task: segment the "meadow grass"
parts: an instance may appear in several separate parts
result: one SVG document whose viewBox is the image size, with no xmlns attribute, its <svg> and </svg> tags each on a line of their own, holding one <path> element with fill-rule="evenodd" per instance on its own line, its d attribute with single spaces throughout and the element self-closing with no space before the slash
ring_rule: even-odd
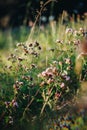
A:
<svg viewBox="0 0 87 130">
<path fill-rule="evenodd" d="M 62 115 L 63 117 L 63 121 L 59 114 L 58 119 L 59 124 L 57 127 L 56 121 L 51 120 L 51 117 L 55 118 L 56 112 L 64 113 L 64 111 L 68 111 L 67 105 L 68 106 L 72 107 L 76 100 L 77 95 L 81 85 L 81 82 L 87 80 L 86 69 L 87 71 L 87 62 L 83 57 L 80 62 L 84 62 L 84 65 L 78 64 L 82 66 L 78 69 L 81 69 L 80 73 L 76 75 L 75 69 L 76 59 L 78 55 L 78 49 L 79 43 L 84 37 L 87 27 L 86 23 L 87 19 L 84 19 L 84 21 L 79 20 L 76 22 L 73 20 L 63 25 L 63 15 L 58 22 L 52 21 L 46 26 L 41 25 L 40 27 L 35 27 L 31 36 L 29 33 L 31 31 L 23 27 L 16 32 L 9 30 L 6 32 L 0 32 L 0 45 L 2 49 L 0 51 L 0 118 L 1 126 L 0 124 L 1 129 L 20 129 L 18 128 L 25 129 L 36 130 L 36 129 L 40 130 L 42 126 L 38 125 L 38 121 L 40 124 L 43 120 L 43 130 L 47 129 L 48 130 L 62 129 L 62 130 L 71 128 L 71 130 L 76 130 L 76 128 L 85 130 L 86 129 L 84 125 L 86 123 L 85 115 L 83 120 L 82 115 L 77 112 L 77 117 L 71 117 L 70 113 Z M 43 119 L 49 119 L 46 125 L 46 120 Z M 75 120 L 73 124 L 71 120 Z M 51 121 L 50 125 L 47 124 Z M 66 119 L 66 117 L 69 118 L 70 119 Z M 46 128 L 44 125 L 45 122 Z M 32 126 L 35 125 L 35 127 Z M 25 126 L 26 123 L 26 128 Z"/>
</svg>

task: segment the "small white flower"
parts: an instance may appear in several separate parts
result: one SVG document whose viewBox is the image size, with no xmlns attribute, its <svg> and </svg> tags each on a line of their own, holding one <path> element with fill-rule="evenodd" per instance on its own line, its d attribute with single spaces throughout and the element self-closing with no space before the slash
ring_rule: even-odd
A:
<svg viewBox="0 0 87 130">
<path fill-rule="evenodd" d="M 67 28 L 66 30 L 66 34 L 69 33 L 73 33 L 73 29 L 71 28 Z"/>
<path fill-rule="evenodd" d="M 68 76 L 65 77 L 67 82 L 68 81 L 70 80 L 70 77 Z"/>
<path fill-rule="evenodd" d="M 63 88 L 64 88 L 65 84 L 63 83 L 61 83 L 60 87 Z"/>
</svg>

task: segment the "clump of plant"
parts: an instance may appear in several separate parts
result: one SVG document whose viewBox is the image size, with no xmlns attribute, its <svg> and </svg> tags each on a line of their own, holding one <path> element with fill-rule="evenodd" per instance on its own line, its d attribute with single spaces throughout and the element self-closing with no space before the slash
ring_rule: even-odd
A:
<svg viewBox="0 0 87 130">
<path fill-rule="evenodd" d="M 42 45 L 36 41 L 37 42 L 27 43 L 19 43 L 17 44 L 17 48 L 14 53 L 11 54 L 8 58 L 8 59 L 10 63 L 10 67 L 8 67 L 8 71 L 10 71 L 13 73 L 15 81 L 13 85 L 13 92 L 12 96 L 9 97 L 9 99 L 5 100 L 3 106 L 3 110 L 4 114 L 2 118 L 3 122 L 9 126 L 10 124 L 13 125 L 24 120 L 28 121 L 33 120 L 34 117 L 41 117 L 46 113 L 44 112 L 50 110 L 50 112 L 53 111 L 58 110 L 65 106 L 67 103 L 68 105 L 75 95 L 79 86 L 79 81 L 74 71 L 75 61 L 75 57 L 74 53 L 69 51 L 70 50 L 63 50 L 62 52 L 63 47 L 62 49 L 59 42 L 58 46 L 60 47 L 60 50 L 58 50 L 54 50 L 56 51 L 52 52 L 57 54 L 57 51 L 59 51 L 57 55 L 59 56 L 55 55 L 54 59 L 50 60 L 49 64 L 43 68 L 46 68 L 44 69 L 39 66 L 39 62 L 41 61 L 41 55 L 43 55 L 42 50 L 44 49 L 40 46 Z M 62 47 L 64 46 L 63 44 Z"/>
<path fill-rule="evenodd" d="M 80 81 L 74 70 L 75 68 L 76 51 L 78 47 L 80 42 L 79 41 L 84 35 L 84 31 L 81 31 L 81 29 L 77 31 L 72 29 L 73 28 L 69 28 L 66 30 L 65 37 L 67 39 L 60 40 L 60 39 L 55 42 L 57 43 L 53 42 L 50 46 L 54 46 L 54 48 L 50 48 L 50 50 L 44 49 L 42 44 L 44 44 L 37 41 L 32 42 L 18 43 L 16 48 L 14 52 L 12 52 L 8 58 L 9 65 L 5 66 L 4 70 L 7 74 L 11 74 L 12 77 L 14 82 L 12 86 L 10 86 L 11 91 L 9 91 L 9 96 L 6 96 L 9 98 L 3 98 L 4 93 L 2 88 L 2 95 L 0 95 L 1 100 L 0 105 L 1 110 L 0 113 L 1 129 L 2 127 L 6 128 L 9 126 L 15 126 L 15 124 L 22 124 L 23 122 L 27 122 L 29 123 L 33 121 L 38 117 L 41 119 L 44 115 L 48 114 L 54 111 L 57 111 L 65 107 L 66 105 L 71 104 L 73 100 L 76 95 L 80 85 L 79 86 Z M 86 71 L 84 66 L 84 72 Z"/>
<path fill-rule="evenodd" d="M 79 81 L 74 71 L 74 67 L 75 63 L 74 61 L 75 57 L 73 55 L 69 57 L 69 56 L 65 54 L 66 52 L 62 55 L 62 56 L 57 59 L 57 61 L 53 61 L 53 62 L 50 66 L 49 68 L 48 68 L 44 71 L 38 75 L 41 79 L 41 83 L 40 84 L 42 91 L 42 96 L 44 100 L 44 102 L 41 112 L 42 114 L 44 110 L 46 106 L 46 105 L 50 107 L 51 109 L 55 109 L 56 106 L 56 110 L 57 109 L 64 105 L 68 103 L 69 99 L 72 100 L 72 99 L 76 93 L 77 90 L 79 86 Z"/>
</svg>

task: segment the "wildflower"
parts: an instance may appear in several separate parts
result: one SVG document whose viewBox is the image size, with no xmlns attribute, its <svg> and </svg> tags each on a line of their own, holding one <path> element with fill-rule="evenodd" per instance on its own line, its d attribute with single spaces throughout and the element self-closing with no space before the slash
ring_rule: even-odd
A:
<svg viewBox="0 0 87 130">
<path fill-rule="evenodd" d="M 39 45 L 39 43 L 37 41 L 34 43 L 34 47 L 40 46 Z"/>
<path fill-rule="evenodd" d="M 17 43 L 16 47 L 17 46 L 18 47 L 24 45 L 21 43 Z"/>
<path fill-rule="evenodd" d="M 63 71 L 62 75 L 67 75 L 67 71 L 65 69 L 64 72 Z"/>
<path fill-rule="evenodd" d="M 82 28 L 81 28 L 78 30 L 82 33 L 84 33 L 84 29 Z"/>
<path fill-rule="evenodd" d="M 57 72 L 57 68 L 55 66 L 53 69 L 53 74 L 56 74 L 54 75 L 59 74 Z"/>
<path fill-rule="evenodd" d="M 37 78 L 42 77 L 42 74 L 40 72 L 37 76 L 39 77 Z"/>
<path fill-rule="evenodd" d="M 71 70 L 72 68 L 73 67 L 69 66 L 65 69 L 67 70 Z"/>
<path fill-rule="evenodd" d="M 61 93 L 56 92 L 55 95 L 55 99 L 58 99 L 61 95 Z"/>
<path fill-rule="evenodd" d="M 68 41 L 69 46 L 71 43 L 71 41 Z"/>
<path fill-rule="evenodd" d="M 58 39 L 57 38 L 56 43 L 58 43 L 62 44 L 64 42 L 62 41 Z"/>
<path fill-rule="evenodd" d="M 23 74 L 22 79 L 26 79 L 26 75 L 25 77 Z"/>
<path fill-rule="evenodd" d="M 38 49 L 41 50 L 41 47 L 39 45 Z"/>
<path fill-rule="evenodd" d="M 81 44 L 80 40 L 76 40 L 78 41 L 73 41 L 74 43 L 74 45 L 78 45 Z"/>
<path fill-rule="evenodd" d="M 8 108 L 10 104 L 10 102 L 5 101 L 6 108 Z"/>
<path fill-rule="evenodd" d="M 65 84 L 63 83 L 61 83 L 60 87 L 63 88 L 65 87 Z"/>
<path fill-rule="evenodd" d="M 69 81 L 70 79 L 70 77 L 69 76 L 65 76 L 66 81 Z"/>
<path fill-rule="evenodd" d="M 38 53 L 36 52 L 35 52 L 32 54 L 36 57 L 38 57 Z"/>
<path fill-rule="evenodd" d="M 73 33 L 73 29 L 71 28 L 67 28 L 66 31 L 66 33 Z"/>
<path fill-rule="evenodd" d="M 23 85 L 23 82 L 19 82 L 19 85 Z"/>
<path fill-rule="evenodd" d="M 50 77 L 47 81 L 47 84 L 51 84 L 54 80 L 51 78 Z"/>
<path fill-rule="evenodd" d="M 32 47 L 33 45 L 33 43 L 31 43 L 30 42 L 29 47 Z"/>
<path fill-rule="evenodd" d="M 31 64 L 31 66 L 32 68 L 36 68 L 36 65 L 35 64 Z"/>
<path fill-rule="evenodd" d="M 11 54 L 9 58 L 12 59 L 10 58 L 17 59 L 16 55 L 15 54 Z"/>
<path fill-rule="evenodd" d="M 12 116 L 9 116 L 9 124 L 13 124 L 13 120 Z"/>
<path fill-rule="evenodd" d="M 19 61 L 23 61 L 23 58 L 19 57 L 18 58 Z"/>
<path fill-rule="evenodd" d="M 57 64 L 57 61 L 53 61 L 53 64 Z"/>
<path fill-rule="evenodd" d="M 47 75 L 45 71 L 44 71 L 41 73 L 44 78 L 46 75 Z"/>
<path fill-rule="evenodd" d="M 81 32 L 75 30 L 74 32 L 74 36 L 80 36 L 81 34 Z"/>
<path fill-rule="evenodd" d="M 16 81 L 16 84 L 20 83 L 18 82 L 20 81 Z"/>
<path fill-rule="evenodd" d="M 24 49 L 25 53 L 29 53 L 27 49 L 25 47 Z"/>
<path fill-rule="evenodd" d="M 49 73 L 46 73 L 48 77 L 52 77 L 53 75 L 53 73 L 51 72 L 47 72 Z"/>
<path fill-rule="evenodd" d="M 62 66 L 62 62 L 60 61 L 59 60 L 59 65 Z"/>
<path fill-rule="evenodd" d="M 20 85 L 14 84 L 13 87 L 15 93 L 18 93 L 19 89 L 20 89 L 19 86 Z"/>
<path fill-rule="evenodd" d="M 65 58 L 65 63 L 68 64 L 70 64 L 71 61 L 68 57 L 66 60 Z"/>
<path fill-rule="evenodd" d="M 14 107 L 18 107 L 18 104 L 13 98 L 12 103 L 13 108 Z"/>
<path fill-rule="evenodd" d="M 30 80 L 32 78 L 29 76 L 22 76 L 22 79 L 26 80 Z"/>
</svg>

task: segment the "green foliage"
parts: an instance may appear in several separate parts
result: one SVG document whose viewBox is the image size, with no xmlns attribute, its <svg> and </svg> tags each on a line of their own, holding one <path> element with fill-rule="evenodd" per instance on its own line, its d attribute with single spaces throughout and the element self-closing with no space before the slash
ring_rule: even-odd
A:
<svg viewBox="0 0 87 130">
<path fill-rule="evenodd" d="M 16 124 L 20 124 L 20 126 L 24 124 L 31 123 L 33 126 L 33 121 L 36 120 L 41 119 L 53 112 L 58 111 L 63 108 L 67 105 L 72 104 L 73 100 L 74 100 L 77 93 L 77 91 L 80 87 L 80 84 L 81 80 L 75 72 L 75 63 L 77 55 L 77 49 L 79 45 L 79 41 L 78 43 L 79 38 L 83 38 L 85 32 L 83 28 L 78 28 L 78 30 L 75 30 L 75 25 L 70 28 L 66 28 L 66 26 L 61 24 L 59 28 L 56 23 L 52 22 L 46 29 L 40 30 L 36 30 L 39 28 L 36 28 L 35 32 L 32 37 L 33 38 L 28 40 L 30 41 L 22 42 L 18 43 L 15 50 L 10 54 L 7 61 L 7 65 L 5 65 L 1 61 L 0 68 L 0 114 L 1 128 L 5 128 L 5 126 L 8 128 L 13 125 L 14 128 Z M 82 72 L 82 77 L 85 77 L 86 71 L 86 65 L 87 63 L 84 63 L 84 66 Z M 78 118 L 76 122 L 81 122 L 80 126 L 84 125 L 83 120 L 82 118 Z M 25 39 L 25 33 L 22 32 L 22 34 Z M 2 59 L 3 61 L 3 56 Z"/>
</svg>

